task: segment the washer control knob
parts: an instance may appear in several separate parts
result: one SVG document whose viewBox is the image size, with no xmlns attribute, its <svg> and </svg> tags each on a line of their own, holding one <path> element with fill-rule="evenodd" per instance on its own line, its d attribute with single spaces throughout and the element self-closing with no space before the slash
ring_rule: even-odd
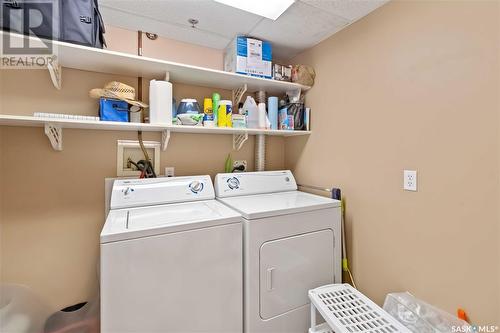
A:
<svg viewBox="0 0 500 333">
<path fill-rule="evenodd" d="M 231 190 L 238 189 L 240 184 L 239 180 L 235 177 L 234 177 L 227 179 L 228 186 Z"/>
<path fill-rule="evenodd" d="M 123 191 L 124 195 L 124 196 L 128 196 L 130 193 L 134 191 L 134 189 L 130 187 L 128 187 Z"/>
<path fill-rule="evenodd" d="M 201 192 L 202 191 L 204 186 L 202 182 L 196 181 L 192 181 L 189 185 L 190 190 L 194 193 L 196 194 Z"/>
</svg>

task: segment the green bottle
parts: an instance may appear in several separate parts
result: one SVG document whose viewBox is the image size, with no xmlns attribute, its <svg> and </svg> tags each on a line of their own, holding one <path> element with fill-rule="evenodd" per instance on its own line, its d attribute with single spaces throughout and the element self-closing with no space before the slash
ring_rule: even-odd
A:
<svg viewBox="0 0 500 333">
<path fill-rule="evenodd" d="M 219 93 L 215 92 L 212 96 L 212 106 L 214 121 L 215 126 L 217 126 L 218 122 L 218 111 L 220 99 L 221 98 Z"/>
</svg>

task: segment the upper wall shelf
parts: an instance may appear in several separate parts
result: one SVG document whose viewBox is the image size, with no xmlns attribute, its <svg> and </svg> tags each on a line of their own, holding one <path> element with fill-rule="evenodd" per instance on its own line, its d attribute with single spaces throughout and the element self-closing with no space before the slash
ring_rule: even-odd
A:
<svg viewBox="0 0 500 333">
<path fill-rule="evenodd" d="M 261 89 L 271 94 L 281 94 L 288 90 L 296 90 L 307 91 L 310 87 L 294 83 L 254 77 L 179 63 L 107 50 L 103 50 L 79 45 L 56 41 L 47 41 L 53 45 L 57 53 L 58 62 L 60 66 L 75 69 L 103 73 L 139 77 L 163 79 L 168 72 L 170 81 L 175 82 L 207 87 L 232 90 L 240 87 L 246 84 L 250 93 Z M 7 34 L 11 39 L 12 43 L 22 43 L 23 35 L 0 31 L 0 38 Z M 38 38 L 28 37 L 35 42 Z"/>
</svg>

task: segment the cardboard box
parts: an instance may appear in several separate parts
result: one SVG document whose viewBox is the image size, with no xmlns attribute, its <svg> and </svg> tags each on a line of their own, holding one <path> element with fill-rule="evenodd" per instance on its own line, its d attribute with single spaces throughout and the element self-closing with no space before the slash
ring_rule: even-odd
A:
<svg viewBox="0 0 500 333">
<path fill-rule="evenodd" d="M 224 53 L 224 70 L 230 72 L 271 79 L 273 74 L 272 71 L 272 48 L 270 43 L 266 41 L 262 41 L 257 39 L 243 36 L 238 36 L 229 44 Z"/>
<path fill-rule="evenodd" d="M 291 82 L 292 78 L 292 66 L 290 65 L 285 65 L 277 64 L 275 63 L 273 67 L 273 71 L 274 78 L 275 80 Z"/>
</svg>

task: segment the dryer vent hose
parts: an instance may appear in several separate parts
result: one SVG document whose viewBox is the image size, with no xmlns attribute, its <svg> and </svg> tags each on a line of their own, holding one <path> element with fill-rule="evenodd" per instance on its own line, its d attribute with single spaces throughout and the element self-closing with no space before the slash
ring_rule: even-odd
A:
<svg viewBox="0 0 500 333">
<path fill-rule="evenodd" d="M 255 171 L 265 171 L 265 150 L 266 138 L 264 134 L 259 134 L 256 136 L 255 149 Z"/>
</svg>

